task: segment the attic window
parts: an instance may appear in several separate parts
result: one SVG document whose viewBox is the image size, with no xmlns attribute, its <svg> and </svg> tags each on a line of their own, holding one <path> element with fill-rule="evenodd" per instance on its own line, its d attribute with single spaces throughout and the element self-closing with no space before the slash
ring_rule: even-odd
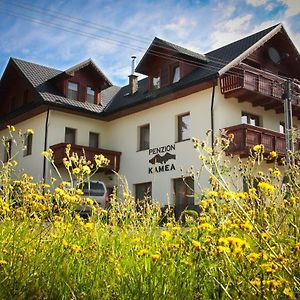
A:
<svg viewBox="0 0 300 300">
<path fill-rule="evenodd" d="M 75 100 L 78 100 L 78 84 L 73 82 L 68 82 L 68 85 L 67 98 Z"/>
<path fill-rule="evenodd" d="M 174 67 L 172 71 L 172 83 L 178 82 L 180 79 L 180 68 L 178 65 Z"/>
<path fill-rule="evenodd" d="M 96 102 L 96 94 L 94 89 L 90 87 L 87 87 L 87 102 L 90 103 L 95 104 Z"/>
<path fill-rule="evenodd" d="M 153 85 L 153 89 L 159 89 L 160 87 L 160 80 L 161 82 L 160 77 L 158 74 L 157 76 L 153 76 L 152 85 Z"/>
</svg>

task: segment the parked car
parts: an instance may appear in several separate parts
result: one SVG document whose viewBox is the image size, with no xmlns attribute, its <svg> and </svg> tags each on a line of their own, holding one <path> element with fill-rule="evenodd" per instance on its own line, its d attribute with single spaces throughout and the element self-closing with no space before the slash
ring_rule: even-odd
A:
<svg viewBox="0 0 300 300">
<path fill-rule="evenodd" d="M 100 207 L 104 209 L 108 208 L 109 202 L 108 194 L 106 186 L 102 181 L 90 181 L 88 182 L 84 182 L 82 187 L 79 187 L 82 189 L 83 193 L 83 197 L 90 198 L 94 201 L 94 205 Z M 92 210 L 92 209 L 90 205 L 78 205 L 76 209 L 82 215 L 87 214 L 85 215 L 90 215 Z"/>
</svg>

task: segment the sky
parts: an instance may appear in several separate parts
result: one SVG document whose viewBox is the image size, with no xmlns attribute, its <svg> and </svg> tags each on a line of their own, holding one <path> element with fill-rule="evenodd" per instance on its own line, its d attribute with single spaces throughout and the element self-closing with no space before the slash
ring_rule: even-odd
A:
<svg viewBox="0 0 300 300">
<path fill-rule="evenodd" d="M 282 23 L 300 53 L 300 0 L 168 0 L 155 1 L 137 0 L 133 1 L 117 0 L 19 0 L 0 0 L 0 74 L 2 75 L 10 57 L 14 57 L 59 69 L 66 70 L 90 57 L 113 83 L 121 86 L 127 84 L 131 68 L 131 55 L 137 56 L 137 64 L 155 36 L 200 53 L 205 53 L 212 50 L 278 23 Z"/>
</svg>

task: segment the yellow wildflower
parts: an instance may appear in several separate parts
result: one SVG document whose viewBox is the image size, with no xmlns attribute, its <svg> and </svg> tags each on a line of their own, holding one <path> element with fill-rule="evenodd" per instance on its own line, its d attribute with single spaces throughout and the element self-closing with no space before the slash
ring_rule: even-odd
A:
<svg viewBox="0 0 300 300">
<path fill-rule="evenodd" d="M 260 255 L 257 253 L 251 252 L 253 253 L 250 253 L 247 257 L 247 258 L 250 263 L 254 263 L 259 257 Z"/>
<path fill-rule="evenodd" d="M 26 133 L 28 134 L 26 135 L 33 135 L 34 133 L 33 129 L 27 129 Z"/>
<path fill-rule="evenodd" d="M 261 144 L 259 145 L 257 145 L 253 146 L 253 151 L 258 152 L 262 151 L 263 147 L 263 145 Z"/>
<path fill-rule="evenodd" d="M 148 255 L 148 250 L 147 249 L 144 249 L 140 250 L 137 254 L 138 256 L 142 256 L 141 257 L 146 255 L 147 253 Z"/>
<path fill-rule="evenodd" d="M 199 250 L 201 249 L 201 245 L 199 241 L 193 240 L 192 239 L 192 244 L 194 249 Z"/>
<path fill-rule="evenodd" d="M 277 157 L 278 156 L 276 151 L 271 151 L 269 154 L 270 158 L 273 159 Z"/>
<path fill-rule="evenodd" d="M 160 255 L 158 254 L 154 254 L 151 256 L 152 260 L 153 261 L 157 261 L 160 257 Z"/>
<path fill-rule="evenodd" d="M 198 228 L 199 230 L 208 231 L 212 231 L 213 229 L 213 225 L 212 225 L 208 223 L 203 223 L 199 225 Z"/>
<path fill-rule="evenodd" d="M 287 287 L 283 290 L 283 294 L 292 299 L 294 299 L 294 295 L 291 289 Z"/>
<path fill-rule="evenodd" d="M 75 251 L 73 252 L 77 253 L 81 251 L 81 247 L 78 245 L 72 244 L 74 245 L 70 245 L 72 246 L 70 247 L 72 251 Z"/>
<path fill-rule="evenodd" d="M 253 229 L 253 225 L 248 221 L 244 222 L 246 223 L 240 224 L 240 228 L 245 230 L 246 231 L 252 231 Z"/>
<path fill-rule="evenodd" d="M 221 246 L 217 246 L 216 249 L 217 253 L 229 253 L 230 252 L 230 248 L 229 247 Z"/>
<path fill-rule="evenodd" d="M 169 240 L 171 236 L 171 233 L 168 231 L 161 231 L 160 236 L 161 234 L 161 237 L 167 240 Z"/>
<path fill-rule="evenodd" d="M 214 191 L 210 191 L 209 193 L 208 191 L 208 196 L 211 197 L 217 197 L 218 196 L 218 192 Z"/>
<path fill-rule="evenodd" d="M 91 168 L 90 170 L 89 166 L 85 166 L 87 165 L 83 166 L 82 171 L 83 169 L 83 173 L 90 174 L 91 172 Z"/>
<path fill-rule="evenodd" d="M 7 125 L 8 130 L 12 132 L 14 132 L 16 130 L 14 126 L 12 125 Z"/>
<path fill-rule="evenodd" d="M 261 280 L 257 277 L 250 281 L 251 284 L 256 287 L 260 287 L 261 285 Z"/>
<path fill-rule="evenodd" d="M 273 176 L 279 177 L 281 174 L 282 173 L 278 170 L 274 170 L 273 174 L 275 175 Z"/>
<path fill-rule="evenodd" d="M 72 172 L 74 172 L 72 173 L 76 175 L 80 173 L 80 169 L 77 167 L 75 168 L 74 168 Z"/>
<path fill-rule="evenodd" d="M 262 269 L 263 269 L 268 273 L 275 273 L 279 268 L 279 266 L 272 262 L 269 262 L 261 264 Z"/>
<path fill-rule="evenodd" d="M 85 224 L 85 228 L 91 230 L 94 228 L 94 224 L 90 222 L 89 222 Z"/>
<path fill-rule="evenodd" d="M 295 243 L 294 249 L 295 251 L 300 252 L 300 242 L 296 244 Z"/>
<path fill-rule="evenodd" d="M 275 187 L 273 185 L 266 182 L 259 182 L 258 184 L 258 188 L 262 191 L 269 192 L 273 192 L 275 191 Z"/>
</svg>

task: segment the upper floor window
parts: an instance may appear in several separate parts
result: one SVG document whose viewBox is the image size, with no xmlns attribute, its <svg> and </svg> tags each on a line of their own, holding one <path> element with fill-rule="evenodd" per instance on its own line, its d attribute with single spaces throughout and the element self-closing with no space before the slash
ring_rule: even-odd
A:
<svg viewBox="0 0 300 300">
<path fill-rule="evenodd" d="M 33 135 L 34 134 L 30 133 L 26 135 L 25 139 L 25 143 L 24 156 L 27 156 L 32 154 L 32 149 Z"/>
<path fill-rule="evenodd" d="M 178 65 L 172 68 L 172 83 L 178 82 L 180 79 L 180 68 Z"/>
<path fill-rule="evenodd" d="M 153 89 L 159 89 L 161 86 L 161 79 L 159 75 L 155 76 L 154 76 L 152 80 L 152 83 Z"/>
<path fill-rule="evenodd" d="M 283 134 L 285 134 L 285 123 L 284 122 L 280 122 L 279 127 L 279 132 Z"/>
<path fill-rule="evenodd" d="M 139 150 L 144 150 L 149 149 L 150 141 L 150 125 L 148 124 L 139 127 Z"/>
<path fill-rule="evenodd" d="M 66 127 L 65 130 L 65 143 L 70 144 L 76 144 L 76 129 Z"/>
<path fill-rule="evenodd" d="M 95 104 L 96 102 L 96 95 L 95 90 L 91 87 L 88 86 L 87 89 L 87 102 L 90 103 Z"/>
<path fill-rule="evenodd" d="M 69 99 L 78 100 L 78 93 L 79 87 L 78 89 L 78 84 L 73 82 L 68 82 L 68 87 L 67 96 Z"/>
<path fill-rule="evenodd" d="M 12 149 L 12 140 L 10 139 L 5 141 L 4 156 L 3 162 L 7 162 L 11 157 Z"/>
<path fill-rule="evenodd" d="M 89 133 L 89 147 L 91 147 L 98 148 L 99 146 L 99 135 L 98 133 L 90 132 Z"/>
<path fill-rule="evenodd" d="M 247 124 L 255 126 L 261 126 L 260 121 L 260 120 L 259 116 L 244 112 L 242 112 L 241 121 L 242 124 Z"/>
<path fill-rule="evenodd" d="M 190 139 L 191 136 L 190 131 L 190 113 L 186 113 L 186 114 L 179 115 L 177 118 L 178 128 L 178 133 L 177 140 L 178 142 L 183 141 Z"/>
</svg>

